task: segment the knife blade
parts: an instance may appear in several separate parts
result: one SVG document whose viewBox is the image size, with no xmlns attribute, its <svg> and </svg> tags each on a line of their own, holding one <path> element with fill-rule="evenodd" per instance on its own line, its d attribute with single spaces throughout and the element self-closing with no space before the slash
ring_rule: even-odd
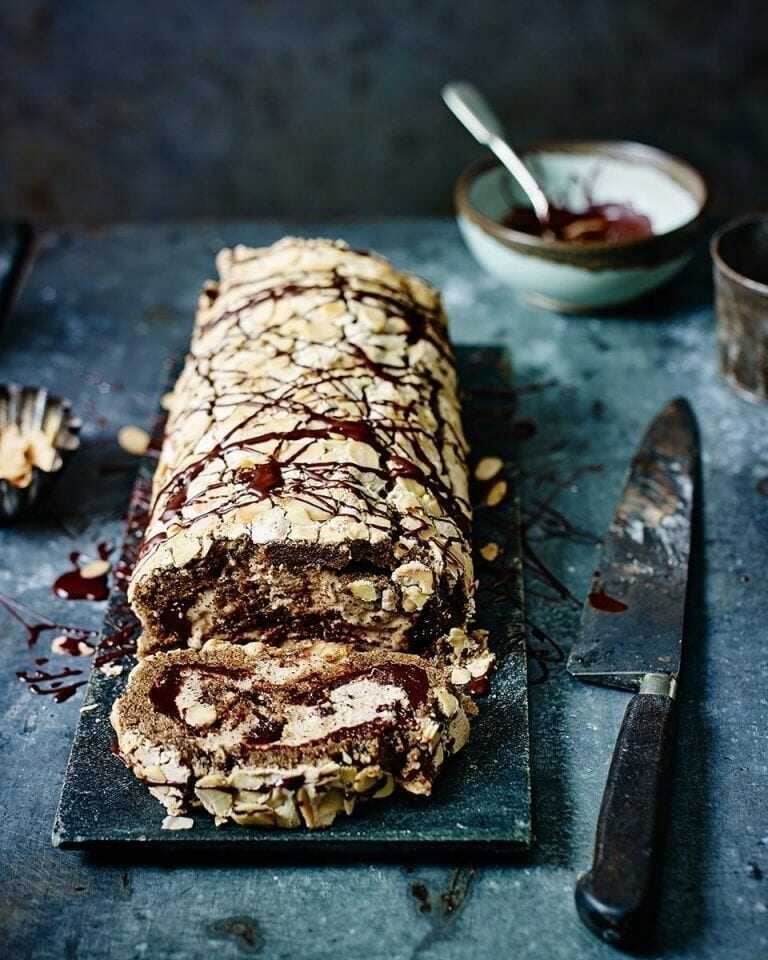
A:
<svg viewBox="0 0 768 960">
<path fill-rule="evenodd" d="M 575 901 L 580 918 L 596 935 L 618 947 L 635 948 L 649 945 L 658 904 L 663 842 L 675 730 L 674 701 L 681 660 L 693 514 L 699 458 L 699 439 L 694 413 L 685 398 L 676 398 L 664 407 L 649 426 L 630 465 L 627 481 L 606 537 L 583 611 L 581 636 L 573 648 L 567 665 L 569 672 L 580 680 L 638 691 L 628 704 L 614 751 L 598 819 L 592 868 L 577 879 Z"/>
<path fill-rule="evenodd" d="M 609 529 L 584 607 L 580 637 L 572 649 L 567 667 L 571 674 L 583 680 L 637 691 L 644 675 L 656 673 L 677 677 L 679 673 L 690 546 L 695 477 L 698 458 L 698 436 L 693 412 L 685 399 L 677 398 L 663 408 L 649 427 L 631 463 L 626 484 Z"/>
</svg>

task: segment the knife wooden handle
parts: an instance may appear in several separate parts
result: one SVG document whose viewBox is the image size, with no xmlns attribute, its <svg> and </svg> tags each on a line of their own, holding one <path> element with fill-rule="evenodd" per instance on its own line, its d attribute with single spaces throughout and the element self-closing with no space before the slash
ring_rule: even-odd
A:
<svg viewBox="0 0 768 960">
<path fill-rule="evenodd" d="M 674 739 L 674 699 L 671 695 L 641 692 L 634 696 L 627 707 L 612 759 L 599 815 L 592 869 L 578 878 L 575 897 L 578 912 L 583 922 L 597 935 L 614 946 L 632 948 L 645 946 L 651 938 L 658 899 L 664 833 Z"/>
</svg>

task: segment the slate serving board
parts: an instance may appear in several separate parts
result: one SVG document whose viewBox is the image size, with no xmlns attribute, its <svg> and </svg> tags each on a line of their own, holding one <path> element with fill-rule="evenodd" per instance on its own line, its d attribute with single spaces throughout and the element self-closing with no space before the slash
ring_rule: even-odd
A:
<svg viewBox="0 0 768 960">
<path fill-rule="evenodd" d="M 125 600 L 126 578 L 142 536 L 163 418 L 161 413 L 151 449 L 140 464 L 129 511 L 126 539 L 118 564 L 95 662 L 122 665 L 119 676 L 107 676 L 99 668 L 93 671 L 78 724 L 53 829 L 53 846 L 65 848 L 133 843 L 168 845 L 177 849 L 205 844 L 285 855 L 365 854 L 432 850 L 441 853 L 457 849 L 498 853 L 525 849 L 532 843 L 525 629 L 520 540 L 520 518 L 513 439 L 514 399 L 505 353 L 499 349 L 463 347 L 457 350 L 465 423 L 474 461 L 484 454 L 504 457 L 509 494 L 501 506 L 476 508 L 474 534 L 477 547 L 491 541 L 503 548 L 502 556 L 492 565 L 478 558 L 478 624 L 491 630 L 491 643 L 499 661 L 489 695 L 482 698 L 468 746 L 448 763 L 432 797 L 427 799 L 398 794 L 384 802 L 370 802 L 325 830 L 271 830 L 230 826 L 217 829 L 205 811 L 193 811 L 194 829 L 168 832 L 160 828 L 165 811 L 113 753 L 114 735 L 108 718 L 112 703 L 124 688 L 133 661 L 130 651 L 139 627 Z"/>
</svg>

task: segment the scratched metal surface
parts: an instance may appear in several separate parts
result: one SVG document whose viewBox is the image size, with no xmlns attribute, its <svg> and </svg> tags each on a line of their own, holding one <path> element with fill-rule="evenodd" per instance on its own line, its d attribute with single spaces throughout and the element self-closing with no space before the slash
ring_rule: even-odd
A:
<svg viewBox="0 0 768 960">
<path fill-rule="evenodd" d="M 680 695 L 680 735 L 661 928 L 665 958 L 754 960 L 768 954 L 768 822 L 766 818 L 766 582 L 767 502 L 756 487 L 768 473 L 768 410 L 750 406 L 731 394 L 716 378 L 710 274 L 703 254 L 675 285 L 648 305 L 608 319 L 557 317 L 524 306 L 472 264 L 452 223 L 437 221 L 316 224 L 301 231 L 347 236 L 354 244 L 370 244 L 441 285 L 457 341 L 508 347 L 522 388 L 519 413 L 520 437 L 539 431 L 521 444 L 523 511 L 528 517 L 527 582 L 532 631 L 529 651 L 535 846 L 527 858 L 495 863 L 436 863 L 418 856 L 385 862 L 287 863 L 281 856 L 240 863 L 229 853 L 150 854 L 60 852 L 50 846 L 50 829 L 81 700 L 78 695 L 59 707 L 31 694 L 13 675 L 33 662 L 21 625 L 0 609 L 0 799 L 0 931 L 8 953 L 38 960 L 124 958 L 282 957 L 458 960 L 492 953 L 545 960 L 607 960 L 617 955 L 580 928 L 571 901 L 574 876 L 588 864 L 600 795 L 627 694 L 580 684 L 565 674 L 562 657 L 579 622 L 578 603 L 589 585 L 596 553 L 594 535 L 607 527 L 631 452 L 651 415 L 670 396 L 685 392 L 699 414 L 703 444 L 704 532 L 694 558 L 693 599 Z M 290 222 L 219 227 L 128 228 L 60 237 L 43 251 L 0 348 L 0 377 L 51 385 L 70 395 L 88 420 L 86 446 L 43 517 L 0 533 L 0 590 L 59 621 L 98 628 L 103 607 L 57 600 L 51 593 L 51 580 L 66 567 L 66 553 L 119 535 L 132 475 L 98 470 L 101 463 L 120 460 L 113 436 L 122 423 L 150 424 L 164 360 L 186 343 L 195 296 L 217 247 L 225 241 L 265 242 L 300 228 Z"/>
<path fill-rule="evenodd" d="M 529 847 L 531 838 L 530 783 L 525 639 L 522 608 L 519 505 L 515 496 L 493 509 L 477 508 L 474 533 L 478 546 L 491 541 L 503 543 L 504 551 L 496 565 L 479 562 L 478 624 L 489 630 L 497 662 L 491 694 L 481 700 L 481 714 L 474 723 L 470 746 L 449 763 L 432 799 L 424 802 L 399 794 L 386 803 L 365 805 L 353 818 L 339 818 L 329 830 L 274 830 L 238 827 L 217 829 L 204 811 L 194 812 L 194 828 L 182 831 L 165 831 L 160 827 L 165 811 L 112 753 L 114 735 L 108 720 L 114 700 L 122 693 L 134 658 L 129 656 L 108 661 L 124 671 L 115 677 L 94 669 L 84 699 L 89 709 L 81 713 L 53 828 L 53 843 L 64 848 L 125 843 L 160 844 L 175 848 L 199 845 L 247 847 L 250 851 L 327 856 L 332 851 L 359 857 L 373 853 L 411 853 L 414 848 L 445 856 L 447 848 L 509 850 Z M 463 347 L 458 350 L 459 376 L 465 395 L 464 414 L 474 458 L 495 453 L 511 464 L 515 460 L 511 434 L 499 439 L 494 428 L 514 416 L 509 399 L 473 393 L 473 387 L 502 391 L 512 386 L 504 353 L 498 349 Z M 139 633 L 138 622 L 127 607 L 123 580 L 115 584 L 107 608 L 101 646 L 107 651 L 118 650 Z M 156 457 L 142 458 L 132 503 L 145 503 L 150 492 Z M 124 562 L 129 567 L 142 526 L 138 515 L 130 520 Z"/>
</svg>

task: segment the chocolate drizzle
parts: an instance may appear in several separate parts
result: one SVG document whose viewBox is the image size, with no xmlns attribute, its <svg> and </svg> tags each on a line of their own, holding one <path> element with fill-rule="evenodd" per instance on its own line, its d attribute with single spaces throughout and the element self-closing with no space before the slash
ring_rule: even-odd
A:
<svg viewBox="0 0 768 960">
<path fill-rule="evenodd" d="M 249 468 L 242 468 L 236 472 L 237 480 L 246 484 L 248 488 L 264 495 L 283 486 L 283 478 L 280 466 L 276 461 L 270 459 L 265 463 Z"/>
<path fill-rule="evenodd" d="M 27 634 L 27 645 L 31 648 L 35 646 L 42 633 L 49 631 L 57 631 L 64 636 L 77 641 L 85 641 L 97 635 L 96 631 L 85 628 L 60 624 L 36 613 L 20 601 L 0 593 L 0 606 L 13 618 L 23 625 Z"/>
<path fill-rule="evenodd" d="M 87 578 L 82 575 L 79 563 L 82 555 L 79 551 L 73 551 L 69 556 L 72 569 L 64 572 L 55 581 L 53 585 L 53 591 L 60 599 L 99 601 L 105 600 L 109 593 L 107 573 L 94 577 Z M 99 558 L 105 561 L 111 551 L 106 544 L 99 544 Z"/>
<path fill-rule="evenodd" d="M 602 612 L 614 614 L 626 612 L 629 606 L 624 602 L 607 594 L 603 586 L 599 586 L 592 589 L 588 595 L 588 602 L 593 608 Z"/>
<path fill-rule="evenodd" d="M 255 394 L 246 389 L 236 403 L 249 411 L 214 445 L 187 463 L 158 490 L 142 556 L 149 554 L 169 536 L 163 525 L 185 526 L 207 512 L 220 517 L 231 510 L 253 504 L 278 491 L 323 511 L 343 515 L 386 531 L 395 519 L 384 500 L 398 477 L 417 479 L 431 494 L 462 535 L 468 532 L 469 504 L 454 495 L 448 476 L 443 448 L 453 445 L 463 457 L 463 440 L 447 429 L 440 407 L 446 377 L 452 378 L 452 369 L 438 378 L 428 364 L 420 364 L 417 376 L 411 366 L 379 362 L 355 341 L 357 311 L 368 307 L 383 310 L 393 323 L 402 322 L 407 344 L 428 340 L 442 361 L 453 362 L 439 308 L 416 303 L 405 284 L 400 289 L 377 280 L 355 281 L 334 270 L 307 274 L 304 282 L 288 281 L 281 274 L 263 279 L 264 288 L 249 294 L 241 304 L 199 323 L 184 376 L 198 377 L 208 391 L 200 410 L 226 412 L 229 395 L 242 391 L 251 371 L 226 371 L 226 377 L 215 371 L 221 328 L 251 348 L 302 367 L 301 350 L 324 345 L 296 335 L 289 349 L 280 340 L 280 322 L 267 320 L 255 329 L 249 319 L 262 304 L 297 299 L 296 316 L 302 315 L 302 299 L 312 295 L 315 310 L 318 294 L 326 303 L 342 302 L 350 317 L 339 328 L 340 341 L 334 345 L 341 358 L 331 369 L 307 368 L 307 373 L 289 382 L 269 381 Z M 339 438 L 355 441 L 371 447 L 377 455 L 377 465 L 308 459 L 313 442 Z M 418 395 L 407 405 L 392 399 L 370 401 L 358 385 L 367 374 Z M 246 451 L 259 460 L 264 443 L 275 446 L 266 462 L 230 470 L 225 466 L 237 452 Z M 190 484 L 214 461 L 222 461 L 212 485 L 190 496 Z M 187 418 L 198 410 L 180 410 L 169 428 L 171 436 L 182 432 Z M 222 484 L 231 485 L 235 495 L 222 504 L 210 495 Z M 371 494 L 365 473 L 385 482 L 384 493 Z M 335 415 L 335 404 L 358 407 L 359 416 Z M 269 429 L 269 422 L 277 418 L 293 419 L 295 426 Z M 187 517 L 184 509 L 210 500 L 212 505 Z M 426 406 L 437 429 L 426 426 L 418 412 Z M 401 437 L 409 439 L 408 455 L 397 448 Z M 215 343 L 208 347 L 208 339 L 216 330 Z M 432 453 L 424 448 L 434 439 Z M 359 506 L 346 494 L 353 493 Z"/>
<path fill-rule="evenodd" d="M 85 680 L 72 681 L 64 684 L 64 679 L 82 675 L 82 671 L 65 666 L 60 672 L 52 673 L 39 669 L 35 671 L 17 671 L 16 675 L 18 679 L 27 684 L 31 693 L 39 695 L 50 695 L 56 703 L 64 703 L 74 695 L 78 688 L 85 684 Z"/>
</svg>

